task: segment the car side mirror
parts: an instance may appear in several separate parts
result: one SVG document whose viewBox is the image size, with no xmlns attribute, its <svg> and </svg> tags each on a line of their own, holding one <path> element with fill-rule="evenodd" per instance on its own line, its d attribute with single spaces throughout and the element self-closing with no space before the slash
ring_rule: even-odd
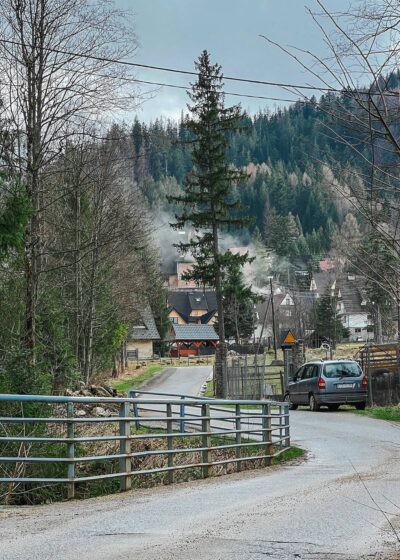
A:
<svg viewBox="0 0 400 560">
<path fill-rule="evenodd" d="M 298 376 L 296 374 L 294 377 L 293 375 L 292 381 L 295 382 L 298 380 Z"/>
</svg>

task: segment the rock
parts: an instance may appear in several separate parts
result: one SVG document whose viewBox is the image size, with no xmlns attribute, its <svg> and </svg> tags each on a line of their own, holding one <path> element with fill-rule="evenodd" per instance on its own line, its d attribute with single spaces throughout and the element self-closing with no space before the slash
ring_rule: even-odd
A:
<svg viewBox="0 0 400 560">
<path fill-rule="evenodd" d="M 87 396 L 92 397 L 93 395 L 90 390 L 85 389 L 81 389 L 79 392 L 79 395 L 82 396 Z"/>
<path fill-rule="evenodd" d="M 86 411 L 84 409 L 80 409 L 75 411 L 75 416 L 79 417 L 86 416 Z"/>
<path fill-rule="evenodd" d="M 112 395 L 108 390 L 103 387 L 99 386 L 100 387 L 95 387 L 95 391 L 91 389 L 93 395 L 103 397 L 110 398 Z"/>
<path fill-rule="evenodd" d="M 71 389 L 66 389 L 64 393 L 65 396 L 75 396 L 74 390 L 73 392 Z"/>
<path fill-rule="evenodd" d="M 107 412 L 104 408 L 99 406 L 95 406 L 92 410 L 92 414 L 96 416 L 107 416 Z"/>
</svg>

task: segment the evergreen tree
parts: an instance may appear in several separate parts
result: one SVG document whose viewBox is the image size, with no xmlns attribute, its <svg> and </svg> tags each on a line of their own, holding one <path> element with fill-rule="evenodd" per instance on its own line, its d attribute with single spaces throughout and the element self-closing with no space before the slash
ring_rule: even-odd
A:
<svg viewBox="0 0 400 560">
<path fill-rule="evenodd" d="M 192 103 L 189 107 L 191 117 L 186 124 L 193 137 L 191 141 L 192 150 L 193 168 L 185 181 L 183 195 L 169 197 L 170 202 L 182 204 L 182 211 L 176 215 L 176 222 L 173 227 L 180 230 L 189 222 L 197 233 L 189 243 L 182 243 L 177 246 L 182 253 L 191 252 L 196 261 L 192 271 L 186 274 L 186 279 L 195 280 L 196 284 L 216 287 L 217 307 L 219 326 L 219 344 L 215 383 L 217 396 L 223 396 L 222 360 L 226 357 L 226 349 L 223 306 L 223 281 L 227 268 L 233 264 L 242 265 L 248 260 L 247 256 L 233 255 L 229 252 L 224 253 L 220 251 L 219 238 L 220 231 L 234 225 L 237 228 L 249 222 L 239 216 L 240 204 L 232 195 L 233 185 L 245 178 L 244 174 L 232 168 L 227 160 L 228 134 L 238 128 L 241 111 L 239 106 L 225 108 L 221 67 L 217 64 L 212 64 L 208 52 L 204 50 L 195 64 L 198 77 L 188 94 Z"/>
<path fill-rule="evenodd" d="M 337 315 L 336 308 L 336 298 L 331 296 L 329 293 L 325 293 L 318 301 L 316 309 L 316 314 L 315 329 L 318 335 L 329 340 L 333 348 L 335 348 L 337 343 L 344 338 L 348 337 L 348 333 Z"/>
<path fill-rule="evenodd" d="M 251 287 L 246 286 L 241 266 L 236 263 L 229 268 L 223 288 L 223 295 L 225 326 L 225 334 L 227 338 L 234 338 L 237 345 L 244 339 L 248 339 L 253 335 L 255 326 L 255 318 L 254 305 L 260 298 L 252 292 Z"/>
</svg>

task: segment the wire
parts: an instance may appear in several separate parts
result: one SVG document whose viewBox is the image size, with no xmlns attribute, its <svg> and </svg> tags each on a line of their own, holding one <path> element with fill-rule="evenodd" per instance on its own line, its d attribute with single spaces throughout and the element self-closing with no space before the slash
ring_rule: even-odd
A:
<svg viewBox="0 0 400 560">
<path fill-rule="evenodd" d="M 198 72 L 169 67 L 166 67 L 115 59 L 70 51 L 66 50 L 45 47 L 40 50 L 59 54 L 113 64 L 117 64 L 132 67 L 141 68 L 185 75 L 194 76 L 199 76 Z M 294 84 L 279 82 L 274 82 L 265 80 L 244 78 L 235 76 L 217 75 L 211 75 L 212 78 L 220 78 L 224 80 L 261 85 L 266 85 L 275 87 L 299 89 L 302 90 L 313 90 L 322 92 L 345 93 L 345 88 L 340 89 L 329 87 L 323 87 L 314 85 Z M 9 44 L 16 46 L 34 48 L 34 46 L 28 43 L 15 41 L 8 39 L 0 39 L 0 43 Z M 393 91 L 387 92 L 399 98 L 399 92 Z M 364 90 L 353 90 L 362 93 L 369 93 Z"/>
</svg>

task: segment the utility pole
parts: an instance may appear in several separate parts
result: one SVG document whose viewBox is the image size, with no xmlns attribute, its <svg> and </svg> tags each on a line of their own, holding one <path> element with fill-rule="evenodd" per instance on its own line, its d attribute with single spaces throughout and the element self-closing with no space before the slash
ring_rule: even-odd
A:
<svg viewBox="0 0 400 560">
<path fill-rule="evenodd" d="M 274 353 L 274 357 L 276 361 L 277 359 L 277 345 L 276 336 L 275 315 L 275 311 L 274 307 L 273 294 L 272 277 L 270 277 L 271 304 L 272 308 L 272 323 L 273 333 Z"/>
</svg>

